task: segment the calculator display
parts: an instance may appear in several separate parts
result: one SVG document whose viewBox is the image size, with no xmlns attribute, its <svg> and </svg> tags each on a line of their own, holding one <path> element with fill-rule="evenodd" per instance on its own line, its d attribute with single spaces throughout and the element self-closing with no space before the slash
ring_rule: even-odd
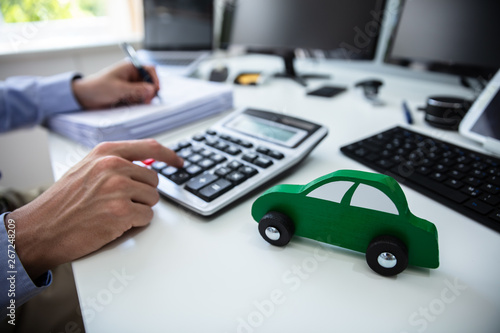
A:
<svg viewBox="0 0 500 333">
<path fill-rule="evenodd" d="M 242 114 L 228 122 L 225 126 L 242 133 L 278 144 L 284 145 L 288 147 L 293 147 L 309 133 L 304 130 L 283 124 L 245 114 Z"/>
</svg>

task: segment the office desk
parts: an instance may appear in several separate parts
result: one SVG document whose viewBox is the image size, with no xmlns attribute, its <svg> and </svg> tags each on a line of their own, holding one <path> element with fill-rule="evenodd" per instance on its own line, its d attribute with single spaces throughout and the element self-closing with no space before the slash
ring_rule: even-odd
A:
<svg viewBox="0 0 500 333">
<path fill-rule="evenodd" d="M 500 327 L 500 268 L 497 257 L 500 252 L 500 234 L 493 231 L 403 186 L 412 212 L 435 223 L 438 228 L 441 266 L 436 271 L 411 267 L 396 277 L 386 278 L 376 275 L 366 264 L 364 255 L 310 240 L 296 237 L 284 248 L 273 247 L 262 239 L 250 214 L 251 205 L 258 192 L 215 218 L 201 218 L 163 199 L 154 207 L 155 215 L 149 226 L 131 231 L 99 251 L 73 263 L 73 268 L 87 332 L 370 332 L 498 332 Z M 455 133 L 441 131 L 427 126 L 416 109 L 431 94 L 470 95 L 469 91 L 459 87 L 349 69 L 334 65 L 303 65 L 309 71 L 332 72 L 331 83 L 349 86 L 349 91 L 333 98 L 307 97 L 304 88 L 291 80 L 275 79 L 260 87 L 235 87 L 235 104 L 273 110 L 324 123 L 330 131 L 328 136 L 299 167 L 278 182 L 283 183 L 306 183 L 317 177 L 338 169 L 368 169 L 342 155 L 338 147 L 373 133 L 406 122 L 400 105 L 403 98 L 408 101 L 415 118 L 414 129 L 448 140 L 472 146 Z M 58 175 L 82 157 L 88 150 L 56 135 L 51 135 L 51 151 L 55 169 Z M 353 83 L 368 77 L 378 77 L 386 81 L 380 96 L 388 103 L 383 107 L 373 107 L 363 100 Z M 206 129 L 223 115 L 156 137 L 166 145 Z M 226 60 L 232 66 L 250 69 L 256 58 Z M 270 67 L 282 65 L 270 59 Z M 310 81 L 312 87 L 326 81 Z"/>
</svg>

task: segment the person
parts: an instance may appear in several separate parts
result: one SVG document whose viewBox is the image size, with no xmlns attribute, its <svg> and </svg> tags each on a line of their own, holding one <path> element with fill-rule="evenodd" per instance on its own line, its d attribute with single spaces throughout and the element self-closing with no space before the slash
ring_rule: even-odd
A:
<svg viewBox="0 0 500 333">
<path fill-rule="evenodd" d="M 18 307 L 50 285 L 52 281 L 51 269 L 91 253 L 119 237 L 129 229 L 147 225 L 153 217 L 152 206 L 158 202 L 159 195 L 156 189 L 158 178 L 154 171 L 137 165 L 132 162 L 152 158 L 180 168 L 184 161 L 171 150 L 152 139 L 101 143 L 48 189 L 31 202 L 17 209 L 0 215 L 4 225 L 0 230 L 0 288 L 0 301 L 2 319 L 8 316 L 12 302 Z M 159 89 L 159 81 L 153 67 L 144 66 L 153 78 L 153 83 L 143 82 L 134 66 L 128 62 L 122 62 L 86 78 L 74 73 L 66 73 L 50 77 L 14 77 L 0 83 L 0 132 L 41 123 L 55 113 L 105 108 L 126 103 L 150 103 Z M 14 289 L 15 298 L 9 293 L 9 289 Z"/>
</svg>

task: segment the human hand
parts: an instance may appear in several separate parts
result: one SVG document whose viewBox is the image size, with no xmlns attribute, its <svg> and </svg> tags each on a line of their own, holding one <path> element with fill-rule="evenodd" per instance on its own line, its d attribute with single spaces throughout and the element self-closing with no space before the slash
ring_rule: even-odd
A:
<svg viewBox="0 0 500 333">
<path fill-rule="evenodd" d="M 84 109 L 96 109 L 112 107 L 121 104 L 127 104 L 150 103 L 160 88 L 158 78 L 154 67 L 148 66 L 144 66 L 153 80 L 153 84 L 144 82 L 137 69 L 129 61 L 124 61 L 90 76 L 74 80 L 72 84 L 73 92 L 77 100 Z"/>
<path fill-rule="evenodd" d="M 129 229 L 147 225 L 153 217 L 152 207 L 159 201 L 159 195 L 156 189 L 158 177 L 155 171 L 136 165 L 130 161 L 152 158 L 180 168 L 184 162 L 174 152 L 151 139 L 141 140 L 103 143 L 97 146 L 81 161 L 72 168 L 58 181 L 35 200 L 9 214 L 6 219 L 13 219 L 16 224 L 16 251 L 30 277 L 34 280 L 49 269 L 66 262 L 79 258 L 96 250 L 120 236 Z"/>
</svg>

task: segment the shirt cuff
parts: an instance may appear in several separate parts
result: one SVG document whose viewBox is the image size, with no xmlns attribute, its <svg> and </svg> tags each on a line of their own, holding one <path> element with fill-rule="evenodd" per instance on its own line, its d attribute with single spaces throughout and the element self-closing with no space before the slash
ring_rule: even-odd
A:
<svg viewBox="0 0 500 333">
<path fill-rule="evenodd" d="M 69 72 L 47 77 L 40 78 L 40 109 L 44 119 L 50 116 L 58 113 L 81 110 L 82 108 L 75 97 L 72 88 L 72 82 L 73 80 L 81 77 L 82 76 L 74 72 Z"/>
<path fill-rule="evenodd" d="M 38 278 L 33 282 L 25 270 L 16 252 L 9 241 L 8 232 L 5 226 L 4 219 L 8 212 L 0 215 L 0 221 L 2 225 L 0 228 L 0 292 L 0 315 L 3 319 L 7 313 L 8 307 L 14 301 L 15 307 L 17 308 L 49 286 L 52 282 L 52 273 L 50 270 Z M 15 230 L 14 223 L 12 230 Z"/>
</svg>

